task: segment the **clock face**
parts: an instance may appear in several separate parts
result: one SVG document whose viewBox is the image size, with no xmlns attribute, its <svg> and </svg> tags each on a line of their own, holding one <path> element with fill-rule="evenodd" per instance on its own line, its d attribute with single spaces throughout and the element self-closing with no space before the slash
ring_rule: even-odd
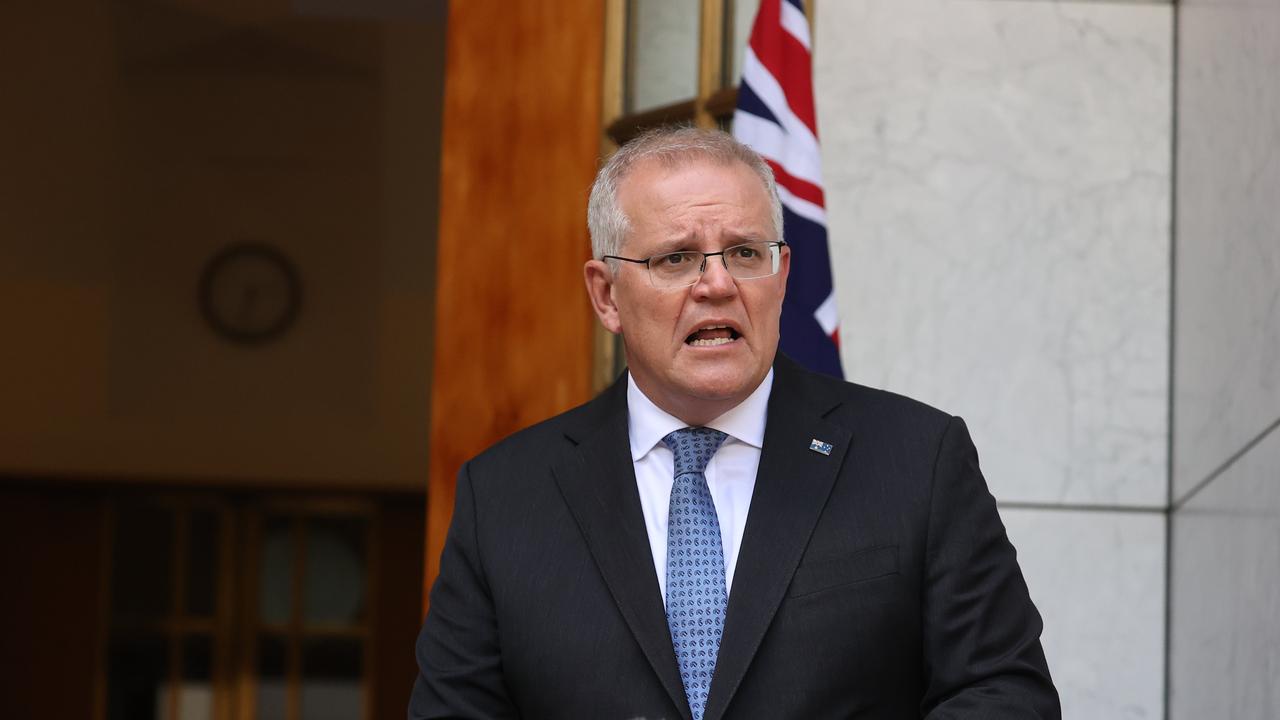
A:
<svg viewBox="0 0 1280 720">
<path fill-rule="evenodd" d="M 299 277 L 292 263 L 282 253 L 271 246 L 259 243 L 242 243 L 229 246 L 215 254 L 205 266 L 200 282 L 199 297 L 202 313 L 209 324 L 219 335 L 236 342 L 246 344 L 260 344 L 282 336 L 293 324 L 300 308 L 302 295 Z"/>
</svg>

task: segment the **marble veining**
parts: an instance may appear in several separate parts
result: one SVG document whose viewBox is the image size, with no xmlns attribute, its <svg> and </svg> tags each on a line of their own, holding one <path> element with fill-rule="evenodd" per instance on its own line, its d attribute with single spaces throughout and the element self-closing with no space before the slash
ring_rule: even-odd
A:
<svg viewBox="0 0 1280 720">
<path fill-rule="evenodd" d="M 1174 479 L 1175 497 L 1181 497 L 1280 417 L 1280 86 L 1275 77 L 1280 63 L 1280 3 L 1189 0 L 1180 9 L 1179 118 L 1176 235 Z"/>
<path fill-rule="evenodd" d="M 1176 720 L 1249 720 L 1280 717 L 1280 559 L 1280 433 L 1274 430 L 1172 515 L 1173 555 L 1171 594 L 1171 719 Z"/>
<path fill-rule="evenodd" d="M 1002 514 L 1032 595 L 1046 624 L 1042 639 L 1051 673 L 1061 696 L 1064 718 L 1115 719 L 1144 718 L 1155 720 L 1164 716 L 1164 581 L 1165 519 L 1161 513 L 1004 509 Z"/>
<path fill-rule="evenodd" d="M 1166 5 L 918 0 L 852 0 L 819 7 L 815 77 L 845 370 L 851 380 L 903 392 L 962 416 L 970 423 L 992 491 L 1002 500 L 1162 507 L 1167 502 L 1167 445 L 1171 58 L 1172 10 Z"/>
</svg>

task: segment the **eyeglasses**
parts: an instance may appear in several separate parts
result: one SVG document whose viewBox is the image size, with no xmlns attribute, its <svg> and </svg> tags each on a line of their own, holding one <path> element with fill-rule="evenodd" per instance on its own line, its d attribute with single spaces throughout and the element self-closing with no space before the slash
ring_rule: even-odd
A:
<svg viewBox="0 0 1280 720">
<path fill-rule="evenodd" d="M 604 258 L 646 265 L 651 283 L 657 289 L 676 289 L 696 284 L 704 272 L 709 258 L 719 256 L 725 268 L 735 280 L 756 279 L 776 275 L 780 271 L 781 248 L 786 245 L 786 241 L 760 241 L 741 244 L 716 252 L 681 251 L 659 254 L 643 259 L 635 259 L 606 254 Z"/>
</svg>

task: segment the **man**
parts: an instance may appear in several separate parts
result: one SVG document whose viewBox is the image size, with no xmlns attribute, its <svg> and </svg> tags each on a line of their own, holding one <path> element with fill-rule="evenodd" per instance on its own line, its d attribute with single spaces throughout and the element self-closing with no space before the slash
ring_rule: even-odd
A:
<svg viewBox="0 0 1280 720">
<path fill-rule="evenodd" d="M 1039 642 L 1041 627 L 962 421 L 905 398 L 809 373 L 777 353 L 780 311 L 790 262 L 773 175 L 761 158 L 722 132 L 684 129 L 647 134 L 624 147 L 601 169 L 591 193 L 589 219 L 594 255 L 584 271 L 592 306 L 606 329 L 622 335 L 630 371 L 596 400 L 501 441 L 459 472 L 456 507 L 417 651 L 421 670 L 411 699 L 409 718 L 1057 718 L 1061 714 Z"/>
</svg>

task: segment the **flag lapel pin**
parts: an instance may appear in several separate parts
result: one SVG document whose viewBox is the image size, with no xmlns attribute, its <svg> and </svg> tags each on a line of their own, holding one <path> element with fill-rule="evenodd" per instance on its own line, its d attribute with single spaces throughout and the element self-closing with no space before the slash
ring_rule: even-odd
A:
<svg viewBox="0 0 1280 720">
<path fill-rule="evenodd" d="M 832 452 L 833 446 L 832 444 L 815 438 L 811 440 L 809 448 L 810 450 L 821 454 L 828 457 Z"/>
</svg>

